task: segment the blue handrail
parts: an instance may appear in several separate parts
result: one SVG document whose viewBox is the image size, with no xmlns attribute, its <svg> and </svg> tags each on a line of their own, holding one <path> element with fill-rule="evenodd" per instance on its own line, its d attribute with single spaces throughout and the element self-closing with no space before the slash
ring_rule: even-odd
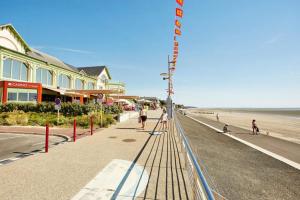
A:
<svg viewBox="0 0 300 200">
<path fill-rule="evenodd" d="M 203 186 L 204 186 L 205 192 L 207 196 L 208 200 L 214 200 L 214 197 L 210 188 L 205 178 L 194 154 L 191 148 L 187 139 L 181 126 L 179 121 L 175 114 L 175 119 L 176 123 L 176 126 L 179 131 L 181 136 L 182 136 L 185 146 L 187 150 L 188 154 L 192 160 L 194 166 L 196 170 L 197 174 L 200 179 Z M 174 115 L 175 113 L 174 111 Z"/>
</svg>

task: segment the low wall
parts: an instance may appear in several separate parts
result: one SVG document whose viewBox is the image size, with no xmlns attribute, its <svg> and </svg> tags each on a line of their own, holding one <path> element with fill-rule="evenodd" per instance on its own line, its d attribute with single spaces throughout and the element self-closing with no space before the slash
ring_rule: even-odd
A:
<svg viewBox="0 0 300 200">
<path fill-rule="evenodd" d="M 126 112 L 119 114 L 118 118 L 118 122 L 123 122 L 128 120 L 132 118 L 138 117 L 139 115 L 139 113 L 134 111 L 128 111 L 130 112 Z"/>
</svg>

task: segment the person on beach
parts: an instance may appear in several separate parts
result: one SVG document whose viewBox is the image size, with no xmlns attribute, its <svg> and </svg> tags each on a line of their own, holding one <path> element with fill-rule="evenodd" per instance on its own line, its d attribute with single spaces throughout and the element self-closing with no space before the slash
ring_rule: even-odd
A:
<svg viewBox="0 0 300 200">
<path fill-rule="evenodd" d="M 226 123 L 223 128 L 223 132 L 226 133 L 230 130 L 228 130 L 228 125 Z"/>
<path fill-rule="evenodd" d="M 219 114 L 217 112 L 216 117 L 217 121 L 219 121 Z"/>
<path fill-rule="evenodd" d="M 259 130 L 257 126 L 256 121 L 254 118 L 252 121 L 252 125 L 253 135 L 258 135 Z"/>
<path fill-rule="evenodd" d="M 167 129 L 168 115 L 166 109 L 163 109 L 163 113 L 161 117 L 162 129 L 165 133 Z"/>
<path fill-rule="evenodd" d="M 147 110 L 145 105 L 143 105 L 140 111 L 140 119 L 142 123 L 142 127 L 140 128 L 144 129 L 145 128 L 145 124 L 147 119 Z"/>
</svg>

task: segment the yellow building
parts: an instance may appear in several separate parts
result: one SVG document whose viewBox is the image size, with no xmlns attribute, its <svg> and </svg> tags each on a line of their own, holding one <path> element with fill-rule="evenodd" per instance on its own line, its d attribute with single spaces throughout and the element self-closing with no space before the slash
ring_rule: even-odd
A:
<svg viewBox="0 0 300 200">
<path fill-rule="evenodd" d="M 64 62 L 55 57 L 31 48 L 25 41 L 11 24 L 7 24 L 3 25 L 0 25 L 0 99 L 1 103 L 12 102 L 30 102 L 53 101 L 56 97 L 60 97 L 64 101 L 78 101 L 83 103 L 95 98 L 99 92 L 95 92 L 95 90 L 106 90 L 110 83 L 111 77 L 107 67 L 103 66 L 83 67 L 78 68 Z M 90 92 L 83 92 L 86 91 L 94 91 L 95 95 Z M 123 93 L 125 88 L 123 88 Z"/>
</svg>

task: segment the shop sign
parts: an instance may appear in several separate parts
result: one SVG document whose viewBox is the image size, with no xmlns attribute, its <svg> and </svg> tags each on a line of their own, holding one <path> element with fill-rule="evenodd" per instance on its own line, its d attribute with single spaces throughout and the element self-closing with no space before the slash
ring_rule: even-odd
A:
<svg viewBox="0 0 300 200">
<path fill-rule="evenodd" d="M 9 82 L 7 83 L 8 87 L 13 88 L 32 88 L 37 89 L 39 86 L 39 84 L 35 83 L 17 82 Z"/>
</svg>

